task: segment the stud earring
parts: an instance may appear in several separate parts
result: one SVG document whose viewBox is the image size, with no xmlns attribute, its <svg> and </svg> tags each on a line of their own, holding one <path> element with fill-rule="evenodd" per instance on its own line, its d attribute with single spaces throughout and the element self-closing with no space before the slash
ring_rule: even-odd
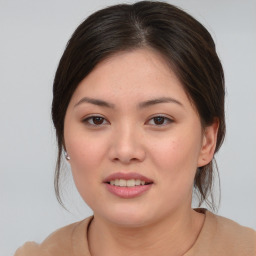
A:
<svg viewBox="0 0 256 256">
<path fill-rule="evenodd" d="M 64 154 L 67 161 L 71 160 L 70 159 L 70 157 L 66 151 L 64 151 Z"/>
</svg>

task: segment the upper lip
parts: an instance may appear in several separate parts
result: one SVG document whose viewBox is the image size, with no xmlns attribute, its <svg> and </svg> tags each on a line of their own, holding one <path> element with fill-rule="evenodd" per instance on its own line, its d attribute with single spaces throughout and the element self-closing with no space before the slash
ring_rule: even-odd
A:
<svg viewBox="0 0 256 256">
<path fill-rule="evenodd" d="M 114 173 L 106 177 L 103 181 L 104 183 L 111 182 L 109 181 L 117 179 L 132 180 L 130 179 L 145 181 L 147 183 L 152 183 L 154 182 L 150 179 L 140 174 L 132 172 L 128 173 L 119 172 L 115 173 Z"/>
</svg>

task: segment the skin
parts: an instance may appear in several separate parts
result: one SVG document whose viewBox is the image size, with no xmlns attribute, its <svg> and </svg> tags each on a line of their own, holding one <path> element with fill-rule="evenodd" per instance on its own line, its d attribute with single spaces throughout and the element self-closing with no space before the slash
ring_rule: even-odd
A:
<svg viewBox="0 0 256 256">
<path fill-rule="evenodd" d="M 70 163 L 75 183 L 80 194 L 84 200 L 94 211 L 94 217 L 88 233 L 90 250 L 93 256 L 136 255 L 182 255 L 192 247 L 203 225 L 205 215 L 195 212 L 191 207 L 193 181 L 197 167 L 205 165 L 210 162 L 213 157 L 218 127 L 218 121 L 203 129 L 197 111 L 188 98 L 180 82 L 162 57 L 151 49 L 138 49 L 133 51 L 119 53 L 98 64 L 90 74 L 79 84 L 70 101 L 65 118 L 64 129 L 65 147 L 70 157 Z M 130 199 L 124 199 L 110 193 L 103 183 L 104 178 L 116 172 L 135 172 L 150 178 L 154 182 L 150 189 L 138 197 Z M 141 103 L 154 99 L 170 97 L 176 101 L 158 103 L 140 107 Z M 101 100 L 110 103 L 109 107 L 81 101 L 84 97 Z M 155 122 L 158 115 L 166 118 L 160 118 L 160 124 Z M 92 116 L 98 116 L 103 118 L 96 119 L 88 118 Z"/>
</svg>

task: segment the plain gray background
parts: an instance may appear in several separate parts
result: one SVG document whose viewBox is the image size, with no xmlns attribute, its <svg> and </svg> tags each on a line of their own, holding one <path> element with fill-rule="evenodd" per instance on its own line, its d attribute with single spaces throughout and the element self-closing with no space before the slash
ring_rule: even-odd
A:
<svg viewBox="0 0 256 256">
<path fill-rule="evenodd" d="M 67 182 L 63 184 L 66 191 L 64 196 L 66 205 L 71 212 L 67 212 L 59 206 L 55 198 L 53 186 L 53 179 L 56 151 L 55 136 L 50 117 L 51 92 L 54 73 L 67 41 L 77 26 L 91 13 L 101 8 L 122 1 L 78 0 L 37 0 L 0 0 L 0 109 L 0 243 L 0 255 L 12 255 L 17 247 L 29 240 L 40 242 L 55 229 L 88 216 L 91 212 L 80 199 L 74 187 L 71 176 L 67 173 Z M 219 214 L 232 219 L 242 224 L 256 229 L 256 88 L 255 84 L 256 64 L 256 1 L 224 0 L 169 0 L 169 2 L 181 7 L 191 14 L 206 26 L 215 40 L 218 53 L 225 69 L 227 93 L 226 103 L 227 125 L 227 135 L 225 143 L 217 156 L 221 180 L 222 198 Z"/>
</svg>

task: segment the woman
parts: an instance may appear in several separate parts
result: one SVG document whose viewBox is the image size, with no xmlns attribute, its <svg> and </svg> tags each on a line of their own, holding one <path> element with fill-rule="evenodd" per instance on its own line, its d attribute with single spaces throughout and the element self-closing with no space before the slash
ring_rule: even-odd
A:
<svg viewBox="0 0 256 256">
<path fill-rule="evenodd" d="M 215 45 L 208 31 L 198 22 L 186 13 L 167 3 L 144 1 L 131 5 L 119 5 L 107 8 L 93 14 L 81 24 L 73 34 L 61 59 L 55 77 L 53 91 L 52 116 L 57 136 L 59 151 L 56 171 L 55 184 L 57 197 L 61 203 L 58 186 L 63 152 L 70 165 L 76 186 L 81 196 L 94 212 L 93 216 L 81 222 L 75 223 L 54 232 L 41 244 L 27 243 L 14 255 L 82 255 L 86 256 L 145 255 L 236 255 L 256 255 L 256 233 L 251 229 L 242 226 L 232 221 L 216 215 L 205 209 L 191 209 L 193 187 L 199 194 L 200 204 L 205 201 L 214 209 L 214 202 L 210 200 L 214 167 L 213 160 L 224 139 L 225 131 L 224 98 L 225 91 L 223 70 L 215 49 Z"/>
</svg>

